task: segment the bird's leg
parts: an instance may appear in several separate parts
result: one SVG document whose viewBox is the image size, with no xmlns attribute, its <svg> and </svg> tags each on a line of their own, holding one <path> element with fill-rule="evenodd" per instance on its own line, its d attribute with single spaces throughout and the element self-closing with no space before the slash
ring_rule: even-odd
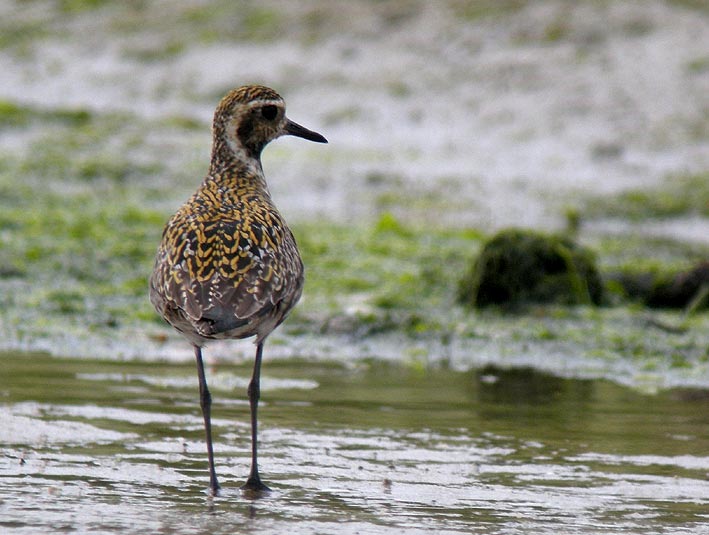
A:
<svg viewBox="0 0 709 535">
<path fill-rule="evenodd" d="M 210 492 L 212 496 L 217 496 L 219 489 L 219 485 L 217 480 L 215 468 L 211 428 L 211 395 L 208 389 L 206 381 L 202 357 L 201 348 L 195 345 L 195 355 L 197 364 L 199 380 L 200 404 L 204 420 L 208 456 L 210 480 Z"/>
<path fill-rule="evenodd" d="M 249 478 L 241 488 L 246 491 L 261 493 L 270 491 L 270 489 L 261 481 L 258 468 L 257 451 L 257 411 L 260 394 L 260 372 L 263 349 L 263 341 L 258 342 L 253 373 L 251 381 L 248 387 L 248 394 L 250 406 L 251 420 L 252 455 L 251 470 Z"/>
</svg>

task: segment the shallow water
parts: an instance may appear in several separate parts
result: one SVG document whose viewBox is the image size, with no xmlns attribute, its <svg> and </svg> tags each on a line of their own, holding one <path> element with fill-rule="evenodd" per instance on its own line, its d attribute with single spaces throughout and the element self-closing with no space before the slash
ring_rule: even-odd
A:
<svg viewBox="0 0 709 535">
<path fill-rule="evenodd" d="M 0 527 L 10 533 L 230 533 L 251 530 L 263 533 L 633 533 L 708 533 L 709 509 L 709 392 L 684 390 L 646 396 L 608 382 L 561 379 L 526 370 L 487 370 L 465 373 L 442 370 L 425 371 L 374 363 L 352 367 L 301 362 L 266 362 L 261 413 L 261 460 L 263 475 L 274 491 L 266 499 L 248 499 L 237 489 L 248 473 L 248 408 L 244 393 L 249 367 L 219 365 L 208 370 L 213 396 L 217 464 L 223 491 L 215 500 L 207 497 L 206 461 L 193 366 L 188 364 L 71 360 L 24 354 L 1 355 L 0 404 Z"/>
</svg>

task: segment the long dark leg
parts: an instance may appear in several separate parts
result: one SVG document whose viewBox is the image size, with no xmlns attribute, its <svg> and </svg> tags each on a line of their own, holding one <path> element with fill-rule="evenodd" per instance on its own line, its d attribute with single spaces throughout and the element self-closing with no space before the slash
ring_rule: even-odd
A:
<svg viewBox="0 0 709 535">
<path fill-rule="evenodd" d="M 197 364 L 199 380 L 200 404 L 204 420 L 204 424 L 206 435 L 210 480 L 210 493 L 215 496 L 218 494 L 219 486 L 216 475 L 215 469 L 211 428 L 211 395 L 208 389 L 206 381 L 201 351 L 200 347 L 195 346 L 195 355 Z"/>
<path fill-rule="evenodd" d="M 263 349 L 263 340 L 257 346 L 254 368 L 252 378 L 248 388 L 248 395 L 249 399 L 251 416 L 252 446 L 252 459 L 250 476 L 247 481 L 242 487 L 243 490 L 258 492 L 267 492 L 271 490 L 261 481 L 259 473 L 257 455 L 257 413 L 258 403 L 260 396 L 260 372 Z"/>
</svg>

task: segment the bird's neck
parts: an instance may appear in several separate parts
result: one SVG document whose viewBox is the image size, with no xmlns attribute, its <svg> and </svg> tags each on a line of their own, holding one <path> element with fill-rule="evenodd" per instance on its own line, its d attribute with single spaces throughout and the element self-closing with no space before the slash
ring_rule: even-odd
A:
<svg viewBox="0 0 709 535">
<path fill-rule="evenodd" d="M 258 174 L 263 175 L 260 157 L 262 150 L 257 150 L 227 139 L 219 133 L 215 133 L 212 146 L 211 163 L 210 169 L 219 172 L 225 169 L 235 168 L 248 170 L 253 174 Z"/>
<path fill-rule="evenodd" d="M 217 161 L 213 160 L 208 173 L 200 189 L 210 197 L 214 197 L 221 204 L 233 204 L 242 203 L 256 197 L 265 201 L 270 200 L 270 194 L 261 165 L 260 160 L 242 160 L 232 159 L 228 161 Z"/>
<path fill-rule="evenodd" d="M 225 140 L 222 136 L 215 136 L 212 148 L 212 155 L 210 168 L 200 190 L 209 197 L 215 197 L 221 204 L 234 204 L 241 203 L 251 198 L 259 198 L 266 202 L 270 201 L 270 195 L 266 182 L 260 158 L 260 154 Z"/>
</svg>

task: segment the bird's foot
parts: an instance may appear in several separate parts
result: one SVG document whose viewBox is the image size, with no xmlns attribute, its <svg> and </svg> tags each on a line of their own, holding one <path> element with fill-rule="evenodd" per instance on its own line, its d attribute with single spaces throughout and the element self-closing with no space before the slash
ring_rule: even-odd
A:
<svg viewBox="0 0 709 535">
<path fill-rule="evenodd" d="M 211 498 L 219 496 L 220 490 L 220 486 L 217 484 L 213 485 L 209 485 L 211 486 L 208 488 L 208 496 Z"/>
<path fill-rule="evenodd" d="M 271 489 L 263 483 L 258 475 L 254 476 L 253 475 L 248 478 L 245 484 L 241 486 L 241 489 L 247 496 L 255 498 L 259 498 L 264 496 L 271 492 Z"/>
</svg>

